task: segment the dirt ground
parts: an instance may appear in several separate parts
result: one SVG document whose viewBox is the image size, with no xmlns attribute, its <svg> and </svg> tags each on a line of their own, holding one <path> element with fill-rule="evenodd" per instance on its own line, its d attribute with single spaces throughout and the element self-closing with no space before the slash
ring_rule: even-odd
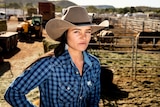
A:
<svg viewBox="0 0 160 107">
<path fill-rule="evenodd" d="M 0 64 L 0 94 L 0 107 L 10 107 L 4 100 L 3 96 L 5 91 L 11 82 L 12 81 L 19 75 L 22 73 L 24 68 L 26 67 L 37 58 L 44 53 L 42 40 L 37 40 L 31 42 L 24 41 L 22 42 L 18 42 L 17 48 L 12 51 L 8 53 L 4 53 L 4 63 L 2 64 Z M 15 31 L 18 23 L 16 20 L 13 20 L 8 22 L 9 28 L 8 26 L 8 31 Z M 45 35 L 43 35 L 44 37 L 45 39 Z M 11 25 L 13 26 L 10 26 Z"/>
<path fill-rule="evenodd" d="M 114 78 L 114 83 L 117 85 L 119 89 L 123 91 L 128 92 L 128 96 L 125 98 L 120 99 L 116 100 L 110 100 L 110 102 L 109 103 L 106 99 L 104 103 L 103 104 L 101 99 L 100 107 L 104 105 L 106 106 L 104 107 L 159 107 L 160 105 L 160 81 L 159 83 L 160 78 L 158 74 L 156 76 L 149 78 L 137 78 L 135 81 L 134 79 L 130 77 L 126 77 L 116 76 Z M 18 42 L 18 44 L 17 48 L 13 51 L 9 53 L 4 54 L 4 63 L 0 65 L 0 107 L 11 107 L 5 101 L 3 97 L 5 92 L 5 91 L 11 82 L 19 75 L 23 72 L 23 69 L 27 67 L 27 66 L 41 55 L 44 54 L 43 46 L 43 42 L 40 40 L 36 40 L 31 42 L 24 41 L 22 42 Z M 30 99 L 29 100 L 33 101 L 38 98 L 39 94 L 37 88 L 31 92 L 26 96 Z M 44 38 L 48 38 L 45 31 L 43 31 L 43 36 Z M 13 21 L 9 22 L 10 26 L 12 23 L 17 24 L 19 24 L 15 21 Z M 10 27 L 11 30 L 15 30 L 15 27 Z"/>
</svg>

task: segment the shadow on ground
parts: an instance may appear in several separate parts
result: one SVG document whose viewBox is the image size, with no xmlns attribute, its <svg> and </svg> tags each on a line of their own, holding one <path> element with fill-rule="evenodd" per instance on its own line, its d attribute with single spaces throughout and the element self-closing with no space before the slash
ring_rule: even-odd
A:
<svg viewBox="0 0 160 107">
<path fill-rule="evenodd" d="M 103 106 L 114 107 L 118 107 L 117 103 L 116 102 L 121 99 L 129 97 L 128 96 L 129 92 L 124 91 L 120 89 L 117 85 L 113 83 L 113 71 L 105 67 L 101 67 L 101 98 L 103 102 Z"/>
<path fill-rule="evenodd" d="M 0 76 L 1 76 L 6 72 L 10 70 L 10 71 L 12 75 L 11 66 L 10 62 L 4 62 L 0 64 Z"/>
<path fill-rule="evenodd" d="M 2 51 L 2 55 L 4 59 L 8 59 L 15 55 L 19 52 L 20 52 L 20 48 L 17 47 L 13 49 L 8 52 L 4 51 L 3 53 Z"/>
</svg>

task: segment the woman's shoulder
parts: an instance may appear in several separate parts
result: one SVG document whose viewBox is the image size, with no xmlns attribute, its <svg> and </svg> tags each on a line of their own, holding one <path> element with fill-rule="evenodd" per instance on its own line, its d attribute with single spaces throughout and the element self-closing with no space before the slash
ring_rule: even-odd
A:
<svg viewBox="0 0 160 107">
<path fill-rule="evenodd" d="M 89 57 L 90 60 L 95 62 L 99 63 L 99 59 L 95 56 L 89 53 L 87 53 Z"/>
</svg>

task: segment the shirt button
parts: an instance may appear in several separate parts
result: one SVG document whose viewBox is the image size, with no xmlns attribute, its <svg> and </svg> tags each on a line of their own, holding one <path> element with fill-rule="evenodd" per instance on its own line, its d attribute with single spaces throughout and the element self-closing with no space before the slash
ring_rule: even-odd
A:
<svg viewBox="0 0 160 107">
<path fill-rule="evenodd" d="M 80 99 L 82 99 L 82 96 L 80 96 Z"/>
<path fill-rule="evenodd" d="M 76 74 L 79 74 L 78 70 L 77 72 L 76 70 Z"/>
<path fill-rule="evenodd" d="M 67 87 L 67 90 L 70 90 L 70 87 Z"/>
</svg>

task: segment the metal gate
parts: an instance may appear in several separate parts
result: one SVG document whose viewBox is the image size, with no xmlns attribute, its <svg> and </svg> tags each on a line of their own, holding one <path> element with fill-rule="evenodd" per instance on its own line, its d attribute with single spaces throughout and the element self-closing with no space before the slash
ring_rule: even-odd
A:
<svg viewBox="0 0 160 107">
<path fill-rule="evenodd" d="M 154 51 L 148 51 L 140 49 L 137 47 L 143 44 L 139 44 L 137 40 L 134 36 L 107 36 L 109 37 L 104 37 L 110 39 L 114 39 L 114 42 L 112 43 L 102 43 L 99 41 L 95 43 L 90 43 L 89 46 L 88 51 L 92 54 L 98 57 L 100 61 L 101 65 L 112 69 L 114 70 L 114 74 L 121 74 L 121 76 L 127 76 L 132 77 L 141 76 L 158 75 L 156 74 L 160 75 L 160 50 Z M 145 44 L 146 47 L 151 46 L 153 46 L 153 44 Z M 154 40 L 156 38 L 147 36 L 147 37 L 152 38 L 153 38 L 153 42 Z M 160 47 L 160 44 L 156 44 L 157 47 Z M 155 73 L 151 72 L 153 71 L 157 73 Z M 125 72 L 125 73 L 122 72 L 126 71 Z M 143 38 L 145 37 L 140 37 Z"/>
</svg>

